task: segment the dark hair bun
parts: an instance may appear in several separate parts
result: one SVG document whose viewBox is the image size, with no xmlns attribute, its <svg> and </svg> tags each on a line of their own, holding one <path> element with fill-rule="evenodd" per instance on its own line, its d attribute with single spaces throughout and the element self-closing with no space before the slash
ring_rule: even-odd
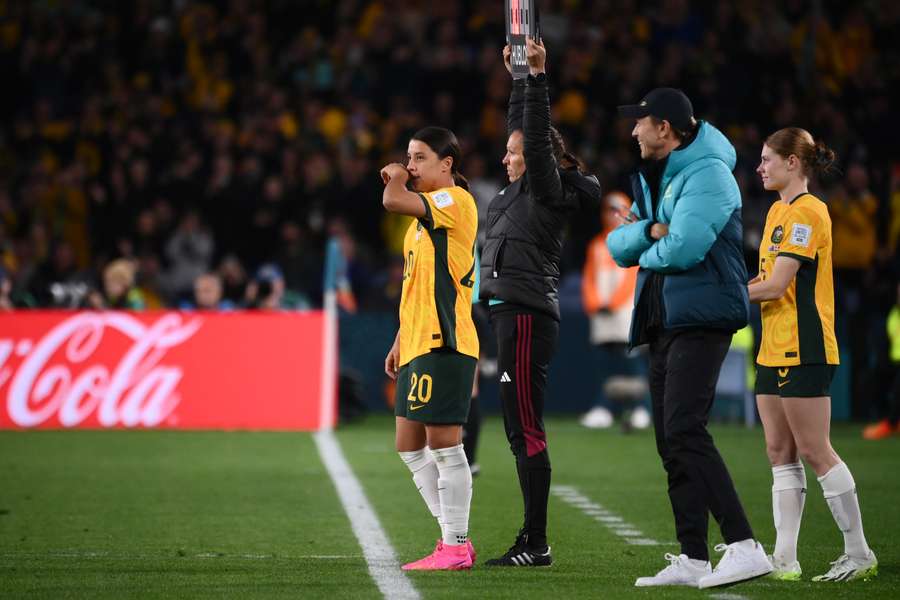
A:
<svg viewBox="0 0 900 600">
<path fill-rule="evenodd" d="M 826 174 L 834 170 L 834 165 L 836 157 L 835 152 L 820 141 L 815 143 L 813 165 L 816 172 L 820 175 Z"/>
</svg>

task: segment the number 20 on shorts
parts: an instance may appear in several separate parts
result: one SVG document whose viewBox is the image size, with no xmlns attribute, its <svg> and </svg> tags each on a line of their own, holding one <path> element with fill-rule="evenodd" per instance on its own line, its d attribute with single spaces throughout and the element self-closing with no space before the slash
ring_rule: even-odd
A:
<svg viewBox="0 0 900 600">
<path fill-rule="evenodd" d="M 418 402 L 424 404 L 429 403 L 432 393 L 432 377 L 428 374 L 423 374 L 419 377 L 416 373 L 412 373 L 410 383 L 410 390 L 407 398 L 409 402 Z"/>
</svg>

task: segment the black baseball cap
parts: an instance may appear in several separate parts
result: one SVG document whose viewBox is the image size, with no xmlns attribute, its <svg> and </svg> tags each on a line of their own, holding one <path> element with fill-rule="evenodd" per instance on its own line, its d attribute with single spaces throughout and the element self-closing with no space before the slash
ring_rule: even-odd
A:
<svg viewBox="0 0 900 600">
<path fill-rule="evenodd" d="M 647 94 L 638 104 L 630 105 L 622 105 L 618 107 L 619 115 L 630 118 L 640 118 L 651 116 L 668 121 L 676 129 L 680 131 L 690 131 L 692 127 L 693 111 L 691 101 L 681 90 L 673 88 L 656 88 Z"/>
</svg>

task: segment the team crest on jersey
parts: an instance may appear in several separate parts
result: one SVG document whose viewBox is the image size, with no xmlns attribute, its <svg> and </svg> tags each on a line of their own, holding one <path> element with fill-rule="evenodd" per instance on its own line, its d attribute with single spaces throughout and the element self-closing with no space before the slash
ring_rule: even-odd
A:
<svg viewBox="0 0 900 600">
<path fill-rule="evenodd" d="M 453 204 L 453 199 L 450 193 L 446 191 L 440 191 L 433 194 L 432 197 L 436 207 L 442 209 Z"/>
<path fill-rule="evenodd" d="M 783 240 L 784 234 L 784 230 L 782 226 L 778 225 L 773 231 L 771 237 L 771 242 L 774 244 L 779 244 Z"/>
</svg>

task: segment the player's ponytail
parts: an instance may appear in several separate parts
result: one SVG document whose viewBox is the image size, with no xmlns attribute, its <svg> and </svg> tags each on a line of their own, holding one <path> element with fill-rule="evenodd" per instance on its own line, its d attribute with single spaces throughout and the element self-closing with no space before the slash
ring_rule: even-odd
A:
<svg viewBox="0 0 900 600">
<path fill-rule="evenodd" d="M 561 134 L 556 128 L 551 126 L 550 131 L 551 148 L 558 165 L 566 170 L 574 167 L 580 170 L 585 170 L 583 164 L 577 156 L 567 150 L 564 140 Z"/>
<path fill-rule="evenodd" d="M 836 154 L 832 149 L 828 147 L 820 140 L 815 144 L 813 160 L 814 169 L 818 176 L 824 175 L 836 170 L 834 165 L 836 158 Z"/>
<path fill-rule="evenodd" d="M 469 189 L 469 185 L 467 179 L 459 172 L 454 169 L 452 173 L 453 179 L 456 185 L 468 191 Z"/>
<path fill-rule="evenodd" d="M 469 189 L 467 180 L 458 169 L 461 163 L 461 152 L 459 143 L 454 133 L 448 129 L 435 126 L 428 126 L 416 132 L 411 139 L 423 142 L 427 145 L 441 158 L 452 157 L 451 174 L 455 184 L 467 190 Z"/>
<path fill-rule="evenodd" d="M 807 130 L 796 127 L 789 127 L 778 130 L 766 139 L 765 144 L 781 157 L 785 159 L 792 155 L 796 156 L 803 166 L 804 174 L 808 177 L 812 175 L 821 176 L 826 175 L 836 170 L 835 164 L 836 160 L 835 152 L 821 141 L 816 142 L 813 137 Z"/>
</svg>

